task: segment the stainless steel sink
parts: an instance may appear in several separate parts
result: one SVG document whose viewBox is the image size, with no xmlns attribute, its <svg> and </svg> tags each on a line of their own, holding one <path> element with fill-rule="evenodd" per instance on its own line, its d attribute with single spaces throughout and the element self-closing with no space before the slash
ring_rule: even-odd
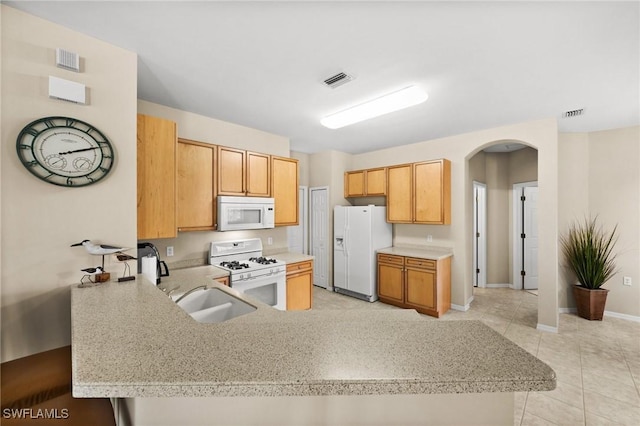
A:
<svg viewBox="0 0 640 426">
<path fill-rule="evenodd" d="M 225 321 L 253 312 L 256 308 L 248 303 L 233 296 L 217 288 L 208 288 L 194 291 L 181 298 L 181 294 L 171 295 L 172 300 L 179 300 L 175 303 L 197 321 L 204 323 L 217 323 Z"/>
</svg>

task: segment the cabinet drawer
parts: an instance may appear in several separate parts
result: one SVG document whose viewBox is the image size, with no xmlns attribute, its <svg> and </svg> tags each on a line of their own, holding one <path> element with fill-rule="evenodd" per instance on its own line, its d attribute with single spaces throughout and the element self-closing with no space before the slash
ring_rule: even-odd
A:
<svg viewBox="0 0 640 426">
<path fill-rule="evenodd" d="M 404 265 L 404 258 L 403 256 L 399 256 L 386 254 L 378 254 L 378 262 L 382 262 L 387 263 L 398 265 Z"/>
<path fill-rule="evenodd" d="M 417 258 L 406 258 L 406 264 L 407 266 L 411 266 L 423 268 L 435 269 L 436 267 L 436 261 L 434 260 L 423 259 Z"/>
<path fill-rule="evenodd" d="M 287 274 L 289 274 L 301 271 L 308 270 L 312 269 L 312 261 L 302 261 L 304 262 L 299 262 L 295 263 L 287 264 Z"/>
</svg>

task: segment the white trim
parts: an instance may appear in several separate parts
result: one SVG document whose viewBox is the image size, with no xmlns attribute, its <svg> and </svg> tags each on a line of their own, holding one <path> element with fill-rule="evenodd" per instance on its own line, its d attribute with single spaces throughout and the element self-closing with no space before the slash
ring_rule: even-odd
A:
<svg viewBox="0 0 640 426">
<path fill-rule="evenodd" d="M 522 282 L 521 269 L 522 265 L 519 264 L 522 258 L 522 245 L 520 239 L 520 235 L 522 231 L 520 231 L 520 223 L 517 219 L 522 217 L 522 207 L 520 202 L 517 202 L 522 194 L 522 188 L 538 186 L 538 181 L 532 181 L 530 182 L 526 182 L 513 184 L 512 191 L 512 269 L 513 273 L 512 277 L 513 283 L 512 289 L 521 290 L 523 287 Z"/>
<path fill-rule="evenodd" d="M 489 288 L 513 288 L 513 285 L 509 283 L 494 283 L 492 284 L 486 284 L 486 287 Z"/>
<path fill-rule="evenodd" d="M 640 322 L 640 316 L 636 316 L 609 311 L 605 310 L 604 315 L 609 317 L 622 319 L 634 322 Z"/>
<path fill-rule="evenodd" d="M 538 323 L 536 329 L 540 331 L 555 333 L 558 333 L 558 327 L 554 327 Z"/>
<path fill-rule="evenodd" d="M 473 244 L 473 267 L 472 274 L 474 278 L 474 285 L 480 288 L 487 288 L 487 200 L 487 184 L 474 180 L 473 183 L 473 225 L 473 234 L 472 238 Z M 479 190 L 482 190 L 482 199 L 477 199 Z M 477 239 L 477 233 L 480 233 L 481 238 Z M 476 241 L 478 239 L 479 247 L 476 247 Z M 480 273 L 476 274 L 476 269 L 480 269 Z M 475 264 L 478 259 L 480 260 L 479 264 Z"/>
<path fill-rule="evenodd" d="M 471 296 L 471 297 L 464 306 L 451 303 L 451 309 L 454 310 L 464 312 L 468 311 L 470 309 L 470 305 L 474 299 L 474 296 Z"/>
</svg>

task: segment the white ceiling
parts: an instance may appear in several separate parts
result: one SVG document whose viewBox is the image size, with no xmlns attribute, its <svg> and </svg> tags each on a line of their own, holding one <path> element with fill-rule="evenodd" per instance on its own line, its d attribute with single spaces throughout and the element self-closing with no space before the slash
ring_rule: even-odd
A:
<svg viewBox="0 0 640 426">
<path fill-rule="evenodd" d="M 310 153 L 331 149 L 356 153 L 548 117 L 558 118 L 560 132 L 592 131 L 640 124 L 640 3 L 634 2 L 326 2 L 295 1 L 291 2 L 76 2 L 3 2 L 11 6 L 138 53 L 138 98 L 290 137 L 292 150 Z M 325 129 L 318 121 L 326 115 L 413 83 L 429 92 L 429 99 L 421 105 L 337 130 Z M 323 86 L 322 80 L 340 71 L 354 75 L 355 80 L 334 90 Z M 585 115 L 564 119 L 562 112 L 584 107 Z"/>
</svg>

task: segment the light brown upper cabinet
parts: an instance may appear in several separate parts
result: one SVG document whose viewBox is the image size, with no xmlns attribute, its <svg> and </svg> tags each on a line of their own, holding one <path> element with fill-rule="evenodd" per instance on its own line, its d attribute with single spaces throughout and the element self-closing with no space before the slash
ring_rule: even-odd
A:
<svg viewBox="0 0 640 426">
<path fill-rule="evenodd" d="M 360 197 L 365 195 L 365 173 L 364 169 L 359 171 L 353 171 L 345 172 L 344 177 L 344 198 L 353 197 Z"/>
<path fill-rule="evenodd" d="M 173 238 L 177 236 L 176 215 L 176 162 L 177 128 L 176 123 L 169 120 L 138 114 L 137 120 L 137 239 Z"/>
<path fill-rule="evenodd" d="M 253 196 L 270 197 L 270 156 L 266 154 L 255 153 L 227 147 L 218 146 L 218 195 L 245 196 Z"/>
<path fill-rule="evenodd" d="M 451 224 L 451 170 L 450 161 L 445 159 L 436 160 L 388 167 L 387 176 L 387 221 L 395 223 L 445 224 Z"/>
<path fill-rule="evenodd" d="M 246 195 L 248 196 L 269 197 L 271 194 L 270 189 L 271 167 L 270 155 L 252 152 L 247 152 L 246 169 Z"/>
<path fill-rule="evenodd" d="M 413 199 L 412 195 L 413 177 L 413 164 L 403 164 L 405 165 L 389 166 L 387 169 L 387 222 L 400 223 L 412 223 L 413 219 Z"/>
<path fill-rule="evenodd" d="M 451 224 L 451 168 L 450 161 L 445 159 L 438 160 L 416 163 L 413 164 L 414 183 L 413 189 L 414 209 L 414 223 L 429 224 Z"/>
<path fill-rule="evenodd" d="M 271 171 L 272 175 L 271 186 L 271 195 L 274 199 L 275 205 L 275 226 L 281 226 L 298 225 L 298 219 L 298 159 L 271 156 Z"/>
<path fill-rule="evenodd" d="M 177 157 L 177 186 L 178 202 L 177 211 L 178 215 L 177 222 L 178 231 L 212 230 L 216 229 L 215 177 L 216 153 L 217 146 L 184 139 L 178 139 Z"/>
<path fill-rule="evenodd" d="M 371 169 L 345 172 L 344 181 L 345 185 L 344 196 L 346 198 L 352 197 L 375 196 L 384 196 L 386 193 L 386 168 L 374 168 L 376 169 Z"/>
</svg>

